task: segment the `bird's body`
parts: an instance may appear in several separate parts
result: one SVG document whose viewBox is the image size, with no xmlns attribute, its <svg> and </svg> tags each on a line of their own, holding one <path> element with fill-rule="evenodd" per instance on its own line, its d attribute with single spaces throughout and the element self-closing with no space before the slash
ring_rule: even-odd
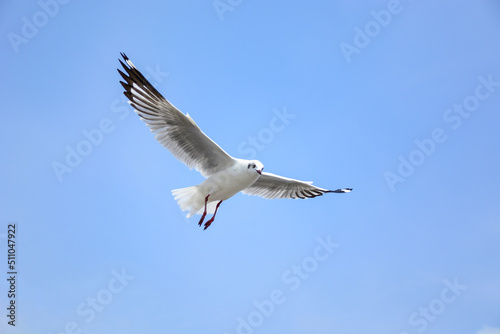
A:
<svg viewBox="0 0 500 334">
<path fill-rule="evenodd" d="M 188 211 L 188 217 L 192 216 L 196 213 L 202 213 L 205 203 L 205 198 L 210 195 L 207 202 L 207 213 L 213 214 L 215 210 L 216 202 L 226 200 L 233 196 L 237 193 L 251 186 L 260 176 L 259 172 L 255 173 L 255 168 L 247 168 L 253 165 L 259 166 L 261 162 L 241 159 L 234 159 L 234 164 L 229 167 L 210 176 L 197 186 L 172 190 L 172 193 L 183 211 Z M 262 173 L 263 166 L 259 169 Z"/>
<path fill-rule="evenodd" d="M 264 165 L 259 161 L 234 158 L 229 155 L 205 134 L 201 130 L 190 116 L 181 112 L 176 108 L 158 92 L 132 63 L 126 55 L 122 53 L 124 63 L 120 60 L 126 74 L 118 70 L 125 82 L 120 82 L 125 89 L 125 94 L 135 111 L 156 135 L 156 139 L 178 159 L 189 167 L 198 170 L 206 179 L 198 185 L 179 189 L 172 190 L 172 194 L 182 210 L 188 212 L 187 217 L 191 217 L 195 214 L 202 214 L 199 225 L 201 225 L 207 213 L 213 213 L 213 217 L 205 223 L 205 229 L 212 223 L 221 203 L 239 192 L 271 199 L 276 198 L 312 198 L 329 192 L 340 193 L 351 192 L 351 188 L 338 189 L 333 191 L 313 186 L 311 182 L 301 181 L 263 172 Z"/>
</svg>

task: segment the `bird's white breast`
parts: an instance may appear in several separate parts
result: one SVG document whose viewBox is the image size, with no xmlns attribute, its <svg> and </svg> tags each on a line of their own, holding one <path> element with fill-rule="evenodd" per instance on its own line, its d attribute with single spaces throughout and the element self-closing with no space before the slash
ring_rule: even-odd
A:
<svg viewBox="0 0 500 334">
<path fill-rule="evenodd" d="M 246 164 L 238 161 L 230 167 L 224 170 L 212 175 L 199 185 L 199 189 L 205 196 L 210 194 L 209 201 L 222 200 L 226 200 L 254 183 L 258 179 L 259 174 L 252 170 L 249 171 Z"/>
</svg>

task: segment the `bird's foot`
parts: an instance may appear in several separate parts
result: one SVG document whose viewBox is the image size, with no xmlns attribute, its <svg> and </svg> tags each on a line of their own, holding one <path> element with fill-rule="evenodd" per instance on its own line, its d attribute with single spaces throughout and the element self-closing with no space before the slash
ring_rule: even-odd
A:
<svg viewBox="0 0 500 334">
<path fill-rule="evenodd" d="M 205 230 L 211 225 L 214 220 L 219 207 L 222 202 L 221 200 L 216 206 L 215 211 L 211 219 L 210 219 L 206 222 L 204 226 L 204 230 Z"/>
<path fill-rule="evenodd" d="M 210 195 L 209 193 L 205 198 L 205 202 L 204 211 L 201 218 L 200 219 L 199 223 L 197 224 L 200 226 L 201 226 L 206 216 L 207 212 L 207 205 L 208 199 Z"/>
<path fill-rule="evenodd" d="M 214 220 L 214 217 L 211 218 L 211 219 L 206 222 L 204 226 L 204 230 L 205 230 L 211 225 Z"/>
<path fill-rule="evenodd" d="M 206 216 L 206 212 L 205 211 L 199 221 L 198 225 L 201 226 Z"/>
</svg>

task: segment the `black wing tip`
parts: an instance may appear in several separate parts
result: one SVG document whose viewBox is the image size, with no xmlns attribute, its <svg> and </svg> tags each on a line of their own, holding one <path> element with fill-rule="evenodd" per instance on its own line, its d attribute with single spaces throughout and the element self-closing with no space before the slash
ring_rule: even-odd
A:
<svg viewBox="0 0 500 334">
<path fill-rule="evenodd" d="M 131 69 L 132 70 L 136 70 L 138 71 L 134 64 L 132 63 L 128 57 L 124 52 L 120 52 L 121 57 L 122 55 L 123 61 L 119 57 L 118 59 L 123 68 L 130 74 Z"/>
<path fill-rule="evenodd" d="M 352 188 L 341 188 L 343 189 L 332 190 L 326 191 L 329 193 L 347 193 L 352 191 L 354 189 Z"/>
<path fill-rule="evenodd" d="M 127 74 L 123 73 L 119 67 L 117 70 L 122 77 L 123 78 L 126 80 L 128 79 L 130 75 L 130 71 L 132 68 L 130 65 L 130 61 L 128 57 L 122 52 L 120 52 L 120 53 L 123 58 L 123 62 L 122 59 L 118 58 L 119 62 L 124 70 L 128 73 Z"/>
<path fill-rule="evenodd" d="M 126 95 L 127 91 L 130 95 L 133 85 L 135 84 L 143 89 L 143 90 L 148 91 L 148 98 L 152 98 L 156 100 L 166 100 L 146 78 L 135 66 L 126 55 L 124 52 L 119 52 L 123 59 L 118 59 L 123 68 L 123 72 L 120 68 L 117 69 L 120 75 L 125 82 L 120 81 L 125 90 L 125 94 L 130 101 L 132 101 L 132 96 Z"/>
<path fill-rule="evenodd" d="M 120 52 L 120 54 L 125 61 L 128 61 L 129 59 L 124 52 Z"/>
<path fill-rule="evenodd" d="M 332 190 L 320 189 L 315 191 L 311 191 L 303 190 L 303 191 L 292 194 L 290 198 L 295 199 L 302 199 L 313 198 L 321 196 L 326 193 L 346 193 L 350 192 L 354 189 L 352 188 L 340 188 L 342 189 Z"/>
</svg>

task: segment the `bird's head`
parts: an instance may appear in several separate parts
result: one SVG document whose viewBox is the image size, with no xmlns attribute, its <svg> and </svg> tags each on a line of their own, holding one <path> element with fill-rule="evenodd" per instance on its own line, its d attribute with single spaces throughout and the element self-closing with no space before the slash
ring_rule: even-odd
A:
<svg viewBox="0 0 500 334">
<path fill-rule="evenodd" d="M 253 170 L 259 174 L 260 175 L 261 175 L 264 168 L 263 164 L 260 161 L 256 160 L 251 160 L 253 161 L 249 161 L 247 169 L 250 171 L 254 171 Z"/>
</svg>

